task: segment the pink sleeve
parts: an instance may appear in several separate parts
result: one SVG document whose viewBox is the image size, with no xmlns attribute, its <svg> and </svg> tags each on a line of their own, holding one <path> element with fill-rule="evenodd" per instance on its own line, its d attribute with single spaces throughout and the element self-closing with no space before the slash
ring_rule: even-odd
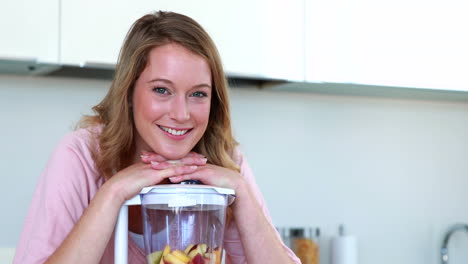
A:
<svg viewBox="0 0 468 264">
<path fill-rule="evenodd" d="M 235 222 L 232 222 L 225 232 L 224 247 L 226 254 L 226 264 L 243 264 L 247 263 L 240 237 L 237 227 Z M 253 191 L 256 198 L 263 211 L 268 222 L 272 227 L 273 230 L 275 230 L 276 235 L 281 242 L 282 240 L 279 234 L 274 226 L 269 212 L 263 197 L 256 183 L 254 176 L 248 163 L 241 153 L 239 151 L 237 154 L 239 157 L 239 163 L 241 175 L 245 178 Z M 300 260 L 297 257 L 282 241 L 284 249 L 287 253 L 293 260 L 297 264 L 301 264 Z"/>
<path fill-rule="evenodd" d="M 33 196 L 32 200 L 23 228 L 13 263 L 18 264 L 29 263 L 27 264 L 43 263 L 61 244 L 85 210 L 89 203 L 96 188 L 96 180 L 90 182 L 92 172 L 93 168 L 89 166 L 90 155 L 80 150 L 87 149 L 86 145 L 75 138 L 76 134 L 70 134 L 64 137 L 56 148 L 43 171 Z"/>
</svg>

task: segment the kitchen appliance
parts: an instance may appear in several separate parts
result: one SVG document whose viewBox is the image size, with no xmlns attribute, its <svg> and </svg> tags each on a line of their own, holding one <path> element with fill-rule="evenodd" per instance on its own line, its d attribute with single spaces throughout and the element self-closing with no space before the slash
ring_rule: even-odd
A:
<svg viewBox="0 0 468 264">
<path fill-rule="evenodd" d="M 170 184 L 166 185 L 159 185 L 143 188 L 139 194 L 126 202 L 120 211 L 115 232 L 115 264 L 127 264 L 128 254 L 128 205 L 141 205 L 143 217 L 144 244 L 148 264 L 160 264 L 162 259 L 168 263 L 189 263 L 220 264 L 222 257 L 222 247 L 226 218 L 227 208 L 233 201 L 235 197 L 234 190 L 199 184 Z"/>
</svg>

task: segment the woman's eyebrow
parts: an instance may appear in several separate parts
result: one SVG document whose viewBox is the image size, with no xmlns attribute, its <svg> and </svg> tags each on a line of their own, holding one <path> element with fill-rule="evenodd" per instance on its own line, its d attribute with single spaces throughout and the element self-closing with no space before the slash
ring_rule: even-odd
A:
<svg viewBox="0 0 468 264">
<path fill-rule="evenodd" d="M 158 82 L 163 82 L 169 84 L 173 84 L 173 82 L 167 79 L 161 78 L 156 78 L 149 81 L 147 82 L 149 83 Z M 194 85 L 193 88 L 203 88 L 205 87 L 211 89 L 211 85 L 210 85 L 206 83 L 199 83 L 201 84 Z"/>
<path fill-rule="evenodd" d="M 172 83 L 170 80 L 162 78 L 157 78 L 153 79 L 147 82 L 150 83 L 160 81 L 160 82 L 164 82 L 169 84 L 173 84 Z"/>
<path fill-rule="evenodd" d="M 200 83 L 202 84 L 194 85 L 193 88 L 206 88 L 211 89 L 211 85 L 204 83 Z"/>
</svg>

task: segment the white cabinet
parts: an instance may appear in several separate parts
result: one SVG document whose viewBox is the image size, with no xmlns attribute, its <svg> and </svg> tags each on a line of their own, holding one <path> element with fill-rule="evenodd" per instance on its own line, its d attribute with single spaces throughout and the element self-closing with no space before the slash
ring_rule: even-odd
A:
<svg viewBox="0 0 468 264">
<path fill-rule="evenodd" d="M 468 1 L 454 0 L 441 1 L 405 0 L 306 0 L 306 80 L 313 82 L 351 83 L 390 86 L 460 90 L 468 90 L 468 83 L 466 76 L 468 65 L 468 32 L 465 27 L 468 23 Z"/>
<path fill-rule="evenodd" d="M 0 49 L 0 59 L 17 60 L 21 61 L 26 60 L 50 63 L 57 63 L 59 55 L 59 4 L 58 0 L 44 0 L 40 1 L 28 0 L 7 0 L 1 2 L 0 13 L 0 30 L 1 34 Z"/>
<path fill-rule="evenodd" d="M 304 80 L 304 62 L 303 53 L 304 23 L 303 0 L 280 1 L 256 0 L 223 1 L 215 0 L 194 1 L 186 0 L 176 1 L 168 0 L 154 1 L 144 0 L 137 3 L 123 0 L 104 0 L 100 1 L 82 0 L 62 0 L 61 62 L 68 65 L 107 64 L 114 65 L 126 33 L 135 20 L 145 14 L 157 10 L 168 10 L 183 13 L 195 19 L 206 29 L 215 42 L 220 52 L 226 71 L 232 75 L 299 80 Z"/>
</svg>

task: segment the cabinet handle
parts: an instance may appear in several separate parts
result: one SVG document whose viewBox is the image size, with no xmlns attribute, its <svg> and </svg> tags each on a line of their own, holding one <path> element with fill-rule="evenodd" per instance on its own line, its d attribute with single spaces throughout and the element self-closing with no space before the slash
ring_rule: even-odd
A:
<svg viewBox="0 0 468 264">
<path fill-rule="evenodd" d="M 102 69 L 107 70 L 115 70 L 115 64 L 111 63 L 92 62 L 91 62 L 87 61 L 83 63 L 79 66 L 86 68 Z"/>
<path fill-rule="evenodd" d="M 27 57 L 23 57 L 15 56 L 17 57 L 5 56 L 0 56 L 0 73 L 7 74 L 21 74 L 42 75 L 46 75 L 60 69 L 61 65 L 50 63 L 43 63 L 39 62 L 37 58 Z"/>
<path fill-rule="evenodd" d="M 15 63 L 25 63 L 36 64 L 38 60 L 37 58 L 31 57 L 10 56 L 0 56 L 0 61 L 4 62 Z"/>
</svg>

